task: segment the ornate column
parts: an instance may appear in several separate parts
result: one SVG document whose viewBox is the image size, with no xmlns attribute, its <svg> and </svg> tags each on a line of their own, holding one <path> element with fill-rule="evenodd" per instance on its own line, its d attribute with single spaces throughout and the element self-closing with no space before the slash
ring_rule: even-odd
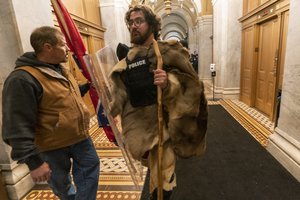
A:
<svg viewBox="0 0 300 200">
<path fill-rule="evenodd" d="M 197 22 L 198 20 L 198 68 L 198 72 L 200 79 L 206 83 L 206 84 L 211 85 L 211 77 L 209 69 L 210 64 L 212 63 L 212 47 L 213 21 L 213 16 L 211 15 L 205 15 L 198 17 Z"/>
<path fill-rule="evenodd" d="M 216 98 L 238 98 L 239 94 L 240 86 L 240 75 L 241 43 L 241 26 L 238 20 L 242 15 L 242 1 L 228 0 L 212 0 L 214 17 L 213 34 L 214 49 L 213 56 L 214 60 L 212 61 L 216 64 L 215 93 Z"/>
<path fill-rule="evenodd" d="M 124 43 L 128 45 L 129 47 L 130 43 L 130 39 L 129 32 L 126 25 L 124 20 L 125 14 L 128 9 L 130 4 L 129 0 L 101 0 L 100 3 L 102 26 L 106 28 L 106 32 L 104 34 L 104 40 L 107 46 L 108 45 L 109 45 L 115 50 L 119 42 L 120 43 Z"/>
<path fill-rule="evenodd" d="M 0 98 L 2 102 L 2 92 L 4 80 L 13 69 L 16 58 L 26 51 L 31 51 L 31 48 L 29 38 L 33 29 L 39 26 L 46 25 L 53 25 L 50 3 L 49 1 L 30 0 L 25 3 L 23 1 L 15 0 L 8 1 L 6 0 L 0 0 L 0 39 L 1 43 L 0 66 Z M 8 193 L 10 199 L 19 199 L 32 188 L 34 184 L 30 176 L 26 165 L 19 165 L 10 159 L 10 147 L 5 144 L 1 138 L 0 143 L 0 165 L 1 171 Z M 1 130 L 2 124 L 2 105 L 0 105 L 0 134 L 2 134 Z"/>
<path fill-rule="evenodd" d="M 275 129 L 275 133 L 270 136 L 267 148 L 270 153 L 293 175 L 300 183 L 300 125 L 299 127 L 300 119 L 300 87 L 299 89 L 300 81 L 300 58 L 298 54 L 300 50 L 300 43 L 299 38 L 300 32 L 299 21 L 300 15 L 299 11 L 300 7 L 300 2 L 297 0 L 290 0 L 290 12 L 286 53 L 284 73 L 283 82 L 282 95 L 278 125 Z"/>
</svg>

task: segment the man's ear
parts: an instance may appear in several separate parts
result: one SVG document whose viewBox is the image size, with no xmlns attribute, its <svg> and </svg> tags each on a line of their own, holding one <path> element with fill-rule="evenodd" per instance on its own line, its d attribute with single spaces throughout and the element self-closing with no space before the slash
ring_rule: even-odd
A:
<svg viewBox="0 0 300 200">
<path fill-rule="evenodd" d="M 48 43 L 44 43 L 43 48 L 44 50 L 48 52 L 52 50 L 53 46 L 52 45 Z"/>
</svg>

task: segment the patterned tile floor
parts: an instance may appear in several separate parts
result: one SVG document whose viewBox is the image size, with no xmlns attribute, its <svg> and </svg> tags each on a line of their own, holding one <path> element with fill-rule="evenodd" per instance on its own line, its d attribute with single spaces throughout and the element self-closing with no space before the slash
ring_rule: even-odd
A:
<svg viewBox="0 0 300 200">
<path fill-rule="evenodd" d="M 100 170 L 99 190 L 97 194 L 97 200 L 136 200 L 140 199 L 143 182 L 142 179 L 137 186 L 133 183 L 121 151 L 112 143 L 108 141 L 103 131 L 97 127 L 97 118 L 91 119 L 90 133 L 100 158 Z M 237 100 L 217 100 L 211 101 L 208 102 L 209 105 L 221 105 L 258 141 L 261 145 L 266 146 L 267 139 L 274 129 L 274 124 L 265 116 L 254 109 Z M 21 200 L 58 200 L 47 185 L 37 185 Z M 143 169 L 143 178 L 145 177 L 146 171 L 148 169 Z"/>
<path fill-rule="evenodd" d="M 274 129 L 274 124 L 268 117 L 254 109 L 255 108 L 252 108 L 242 102 L 238 100 L 230 100 L 235 104 L 241 109 L 248 113 L 251 117 L 258 121 L 267 128 L 271 131 L 275 130 Z"/>
<path fill-rule="evenodd" d="M 98 191 L 97 194 L 97 200 L 139 200 L 140 198 L 140 192 L 128 191 Z M 59 198 L 54 195 L 51 190 L 32 190 L 27 196 L 22 199 L 25 200 L 59 200 Z"/>
</svg>

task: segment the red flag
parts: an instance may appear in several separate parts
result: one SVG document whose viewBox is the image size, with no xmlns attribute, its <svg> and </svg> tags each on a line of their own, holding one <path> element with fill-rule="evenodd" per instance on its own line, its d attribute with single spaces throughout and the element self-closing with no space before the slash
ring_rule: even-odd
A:
<svg viewBox="0 0 300 200">
<path fill-rule="evenodd" d="M 74 22 L 69 13 L 61 1 L 62 0 L 51 0 L 52 5 L 60 27 L 62 32 L 66 39 L 67 44 L 70 50 L 73 54 L 73 57 L 76 63 L 81 70 L 85 78 L 89 81 L 91 81 L 91 78 L 89 74 L 85 63 L 83 57 L 87 52 L 80 34 Z M 110 141 L 116 143 L 116 140 L 113 133 L 111 128 L 108 123 L 108 121 L 104 116 L 99 117 L 99 114 L 103 116 L 103 106 L 98 106 L 99 98 L 95 89 L 95 88 L 91 87 L 89 91 L 90 96 L 94 107 L 97 113 L 98 118 L 100 126 L 102 126 L 106 135 Z"/>
</svg>

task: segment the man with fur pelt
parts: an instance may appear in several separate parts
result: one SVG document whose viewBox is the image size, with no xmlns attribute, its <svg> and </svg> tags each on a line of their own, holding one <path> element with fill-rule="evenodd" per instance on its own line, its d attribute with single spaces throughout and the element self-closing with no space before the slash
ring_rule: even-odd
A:
<svg viewBox="0 0 300 200">
<path fill-rule="evenodd" d="M 164 200 L 169 199 L 171 195 L 172 190 L 176 185 L 175 167 L 176 157 L 181 157 L 185 158 L 193 156 L 200 156 L 205 150 L 205 138 L 207 122 L 207 103 L 204 93 L 204 86 L 193 69 L 189 61 L 189 52 L 177 41 L 158 41 L 158 45 L 163 59 L 163 69 L 156 69 L 157 61 L 152 43 L 159 38 L 161 24 L 160 19 L 153 12 L 150 8 L 144 5 L 139 5 L 129 9 L 126 14 L 125 18 L 131 37 L 132 46 L 129 51 L 126 58 L 120 61 L 113 69 L 110 75 L 112 82 L 112 96 L 113 100 L 110 105 L 112 117 L 120 114 L 121 118 L 122 132 L 124 136 L 126 148 L 128 148 L 134 159 L 139 160 L 150 169 L 150 193 L 152 193 L 152 198 L 156 200 L 157 178 L 158 123 L 157 114 L 157 87 L 161 88 L 163 92 L 162 102 L 163 108 L 163 151 L 162 170 L 163 180 Z"/>
</svg>

